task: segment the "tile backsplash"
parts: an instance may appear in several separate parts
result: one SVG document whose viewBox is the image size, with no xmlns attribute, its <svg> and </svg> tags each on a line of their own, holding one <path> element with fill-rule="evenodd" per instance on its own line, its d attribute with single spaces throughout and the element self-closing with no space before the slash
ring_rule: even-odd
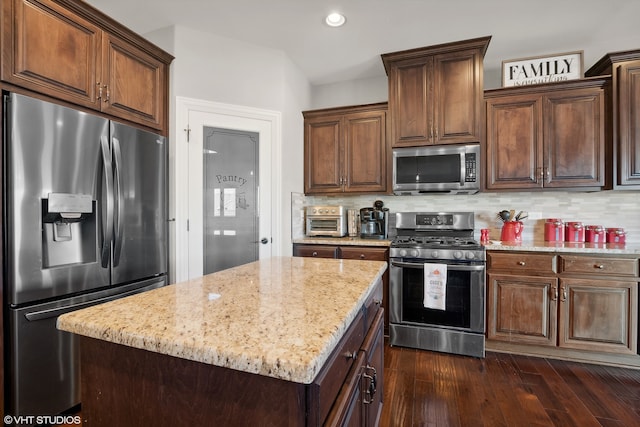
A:
<svg viewBox="0 0 640 427">
<path fill-rule="evenodd" d="M 382 200 L 390 212 L 415 211 L 472 211 L 475 215 L 475 231 L 478 240 L 481 228 L 490 228 L 490 239 L 500 240 L 501 223 L 496 214 L 503 209 L 529 212 L 530 217 L 524 220 L 523 240 L 544 240 L 544 223 L 546 218 L 559 218 L 565 221 L 579 221 L 585 225 L 600 225 L 604 227 L 619 227 L 625 229 L 627 243 L 640 244 L 640 191 L 603 191 L 590 193 L 578 192 L 516 192 L 494 193 L 485 192 L 472 195 L 441 195 L 407 196 L 372 195 L 356 196 L 305 196 L 299 193 L 292 193 L 292 239 L 304 236 L 304 206 L 313 205 L 342 205 L 348 208 L 358 209 L 373 206 L 374 200 Z"/>
</svg>

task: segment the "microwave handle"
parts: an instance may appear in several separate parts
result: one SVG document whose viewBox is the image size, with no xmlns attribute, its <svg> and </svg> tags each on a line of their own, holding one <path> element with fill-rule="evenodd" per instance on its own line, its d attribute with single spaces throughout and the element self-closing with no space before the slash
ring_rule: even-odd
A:
<svg viewBox="0 0 640 427">
<path fill-rule="evenodd" d="M 485 269 L 485 265 L 447 265 L 447 270 L 458 271 L 480 271 Z M 403 262 L 391 261 L 391 265 L 397 267 L 417 269 L 424 269 L 424 263 L 409 263 Z"/>
<path fill-rule="evenodd" d="M 466 153 L 464 151 L 460 153 L 460 181 L 459 183 L 462 188 L 465 185 L 466 177 L 466 159 L 465 155 Z"/>
</svg>

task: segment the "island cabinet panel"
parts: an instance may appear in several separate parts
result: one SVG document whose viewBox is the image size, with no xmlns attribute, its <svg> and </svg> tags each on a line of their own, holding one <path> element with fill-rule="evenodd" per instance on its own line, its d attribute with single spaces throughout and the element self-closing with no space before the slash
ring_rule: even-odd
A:
<svg viewBox="0 0 640 427">
<path fill-rule="evenodd" d="M 614 149 L 614 189 L 640 189 L 640 50 L 632 50 L 609 53 L 604 56 L 586 72 L 584 76 L 611 75 L 613 89 L 608 114 L 613 126 L 612 130 Z"/>
<path fill-rule="evenodd" d="M 385 54 L 382 55 L 389 82 L 389 107 L 391 134 L 391 146 L 395 147 L 480 142 L 482 138 L 482 122 L 483 58 L 491 37 L 487 37 Z"/>
<path fill-rule="evenodd" d="M 505 88 L 485 91 L 486 111 L 486 188 L 492 190 L 541 189 L 559 189 L 576 188 L 594 190 L 611 188 L 612 150 L 610 135 L 610 125 L 606 113 L 606 103 L 610 89 L 610 78 L 603 78 L 511 88 Z"/>
<path fill-rule="evenodd" d="M 307 111 L 303 112 L 304 120 L 304 188 L 305 194 L 358 193 L 385 193 L 387 189 L 387 103 L 374 104 Z"/>
<path fill-rule="evenodd" d="M 201 363 L 81 336 L 82 375 L 81 379 L 83 424 L 89 426 L 152 426 L 156 427 L 232 425 L 236 423 L 244 425 L 271 425 L 297 427 L 305 425 L 305 385 Z"/>
<path fill-rule="evenodd" d="M 27 89 L 157 130 L 166 131 L 168 108 L 168 67 L 173 58 L 147 41 L 125 29 L 84 3 L 72 0 L 8 0 L 2 2 L 2 80 Z"/>
<path fill-rule="evenodd" d="M 633 255 L 619 255 L 566 253 L 544 254 L 531 252 L 488 251 L 487 278 L 487 349 L 506 351 L 577 360 L 640 367 L 640 355 L 638 351 L 638 285 L 640 281 L 638 257 Z"/>
</svg>

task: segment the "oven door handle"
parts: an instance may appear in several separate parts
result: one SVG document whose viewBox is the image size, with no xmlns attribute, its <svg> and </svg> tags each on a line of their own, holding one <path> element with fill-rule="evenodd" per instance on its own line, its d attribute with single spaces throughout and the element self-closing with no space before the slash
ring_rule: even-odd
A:
<svg viewBox="0 0 640 427">
<path fill-rule="evenodd" d="M 458 271 L 481 271 L 485 269 L 485 265 L 447 265 L 447 270 Z M 422 269 L 424 268 L 424 263 L 409 263 L 405 262 L 391 261 L 391 265 L 397 267 L 405 268 Z"/>
</svg>

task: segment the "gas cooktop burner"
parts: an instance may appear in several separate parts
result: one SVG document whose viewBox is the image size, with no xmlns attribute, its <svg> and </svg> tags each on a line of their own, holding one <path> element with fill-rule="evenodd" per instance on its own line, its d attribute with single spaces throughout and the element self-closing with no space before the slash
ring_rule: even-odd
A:
<svg viewBox="0 0 640 427">
<path fill-rule="evenodd" d="M 419 248 L 448 247 L 474 247 L 479 246 L 475 240 L 465 237 L 433 236 L 397 236 L 392 242 L 392 246 L 396 247 Z"/>
</svg>

